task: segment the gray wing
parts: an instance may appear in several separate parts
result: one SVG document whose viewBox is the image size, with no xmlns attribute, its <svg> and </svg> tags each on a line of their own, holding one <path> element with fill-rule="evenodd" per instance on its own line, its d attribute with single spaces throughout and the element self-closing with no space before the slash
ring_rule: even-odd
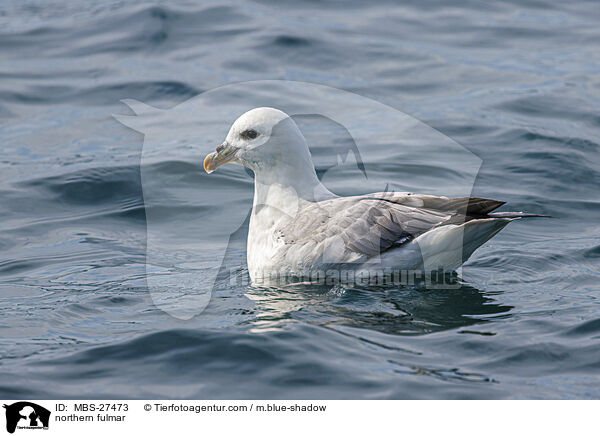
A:
<svg viewBox="0 0 600 436">
<path fill-rule="evenodd" d="M 401 245 L 436 227 L 451 224 L 461 224 L 469 220 L 483 217 L 504 203 L 499 201 L 476 198 L 451 198 L 391 192 L 352 197 L 341 197 L 312 204 L 300 210 L 295 219 L 284 228 L 278 229 L 278 236 L 287 248 L 288 256 L 301 257 L 310 251 L 318 257 L 334 247 L 335 251 L 333 256 L 336 262 L 354 262 L 374 256 Z"/>
</svg>

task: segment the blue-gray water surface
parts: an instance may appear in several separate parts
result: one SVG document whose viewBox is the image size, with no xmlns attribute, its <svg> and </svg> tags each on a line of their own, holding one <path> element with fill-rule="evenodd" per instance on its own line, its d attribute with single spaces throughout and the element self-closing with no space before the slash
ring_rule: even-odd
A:
<svg viewBox="0 0 600 436">
<path fill-rule="evenodd" d="M 342 398 L 346 399 L 407 398 L 600 398 L 600 156 L 600 10 L 595 2 L 534 0 L 491 2 L 460 0 L 453 2 L 331 2 L 295 1 L 191 2 L 6 0 L 0 6 L 0 398 Z M 184 322 L 155 307 L 146 284 L 147 221 L 140 172 L 143 135 L 118 123 L 111 114 L 131 114 L 120 99 L 136 99 L 165 110 L 226 83 L 265 79 L 282 79 L 323 84 L 375 99 L 414 117 L 461 144 L 483 160 L 473 194 L 509 202 L 504 208 L 553 215 L 546 219 L 521 220 L 510 225 L 475 253 L 465 266 L 459 290 L 419 287 L 323 289 L 261 289 L 229 282 L 218 283 L 204 313 Z M 173 203 L 170 212 L 195 213 L 199 222 L 227 200 L 222 193 L 252 199 L 252 179 L 235 180 L 227 172 L 205 175 L 199 162 L 182 162 L 167 153 L 151 164 L 157 174 L 193 173 L 199 181 L 220 186 L 199 208 Z M 444 176 L 444 168 L 437 163 L 413 169 L 391 148 L 370 164 L 369 171 L 411 181 L 423 174 Z M 335 129 L 333 125 L 309 118 L 300 123 L 303 131 Z M 243 249 L 229 256 L 243 259 Z M 343 173 L 336 182 L 344 187 Z"/>
</svg>

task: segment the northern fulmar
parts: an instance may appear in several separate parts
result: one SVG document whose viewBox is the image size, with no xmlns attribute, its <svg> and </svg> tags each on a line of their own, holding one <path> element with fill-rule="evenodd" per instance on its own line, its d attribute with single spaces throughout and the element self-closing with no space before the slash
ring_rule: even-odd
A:
<svg viewBox="0 0 600 436">
<path fill-rule="evenodd" d="M 252 281 L 263 281 L 270 276 L 307 278 L 314 272 L 335 269 L 366 270 L 370 268 L 412 270 L 456 270 L 479 247 L 515 219 L 535 215 L 516 212 L 491 212 L 505 203 L 501 201 L 470 197 L 456 198 L 408 193 L 382 192 L 341 198 L 330 191 L 318 179 L 307 142 L 293 119 L 283 112 L 274 108 L 262 107 L 247 111 L 233 123 L 224 142 L 204 159 L 204 168 L 208 174 L 227 163 L 234 163 L 251 169 L 255 176 L 255 190 L 247 243 L 247 266 Z"/>
</svg>

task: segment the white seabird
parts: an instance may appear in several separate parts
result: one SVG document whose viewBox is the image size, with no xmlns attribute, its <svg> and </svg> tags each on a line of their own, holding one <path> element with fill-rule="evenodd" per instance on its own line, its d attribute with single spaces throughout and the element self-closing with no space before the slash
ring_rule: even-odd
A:
<svg viewBox="0 0 600 436">
<path fill-rule="evenodd" d="M 204 168 L 209 174 L 225 163 L 235 163 L 251 169 L 255 175 L 255 191 L 247 244 L 247 260 L 250 277 L 254 282 L 267 280 L 271 277 L 311 277 L 312 272 L 344 269 L 363 270 L 371 268 L 405 270 L 456 270 L 478 248 L 511 221 L 529 215 L 516 212 L 491 213 L 505 202 L 479 198 L 450 198 L 408 193 L 382 192 L 341 198 L 328 190 L 318 179 L 306 140 L 293 120 L 285 112 L 272 108 L 264 107 L 250 110 L 238 118 L 231 127 L 225 141 L 204 159 Z"/>
</svg>

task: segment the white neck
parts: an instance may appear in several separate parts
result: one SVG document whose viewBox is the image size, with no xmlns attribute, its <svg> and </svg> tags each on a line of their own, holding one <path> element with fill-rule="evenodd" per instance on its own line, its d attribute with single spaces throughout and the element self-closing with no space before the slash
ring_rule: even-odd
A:
<svg viewBox="0 0 600 436">
<path fill-rule="evenodd" d="M 276 165 L 255 169 L 255 192 L 253 205 L 255 213 L 263 205 L 288 213 L 292 213 L 305 202 L 316 202 L 336 197 L 319 180 L 315 171 L 310 154 L 306 156 L 296 156 L 294 161 L 280 162 Z"/>
</svg>

